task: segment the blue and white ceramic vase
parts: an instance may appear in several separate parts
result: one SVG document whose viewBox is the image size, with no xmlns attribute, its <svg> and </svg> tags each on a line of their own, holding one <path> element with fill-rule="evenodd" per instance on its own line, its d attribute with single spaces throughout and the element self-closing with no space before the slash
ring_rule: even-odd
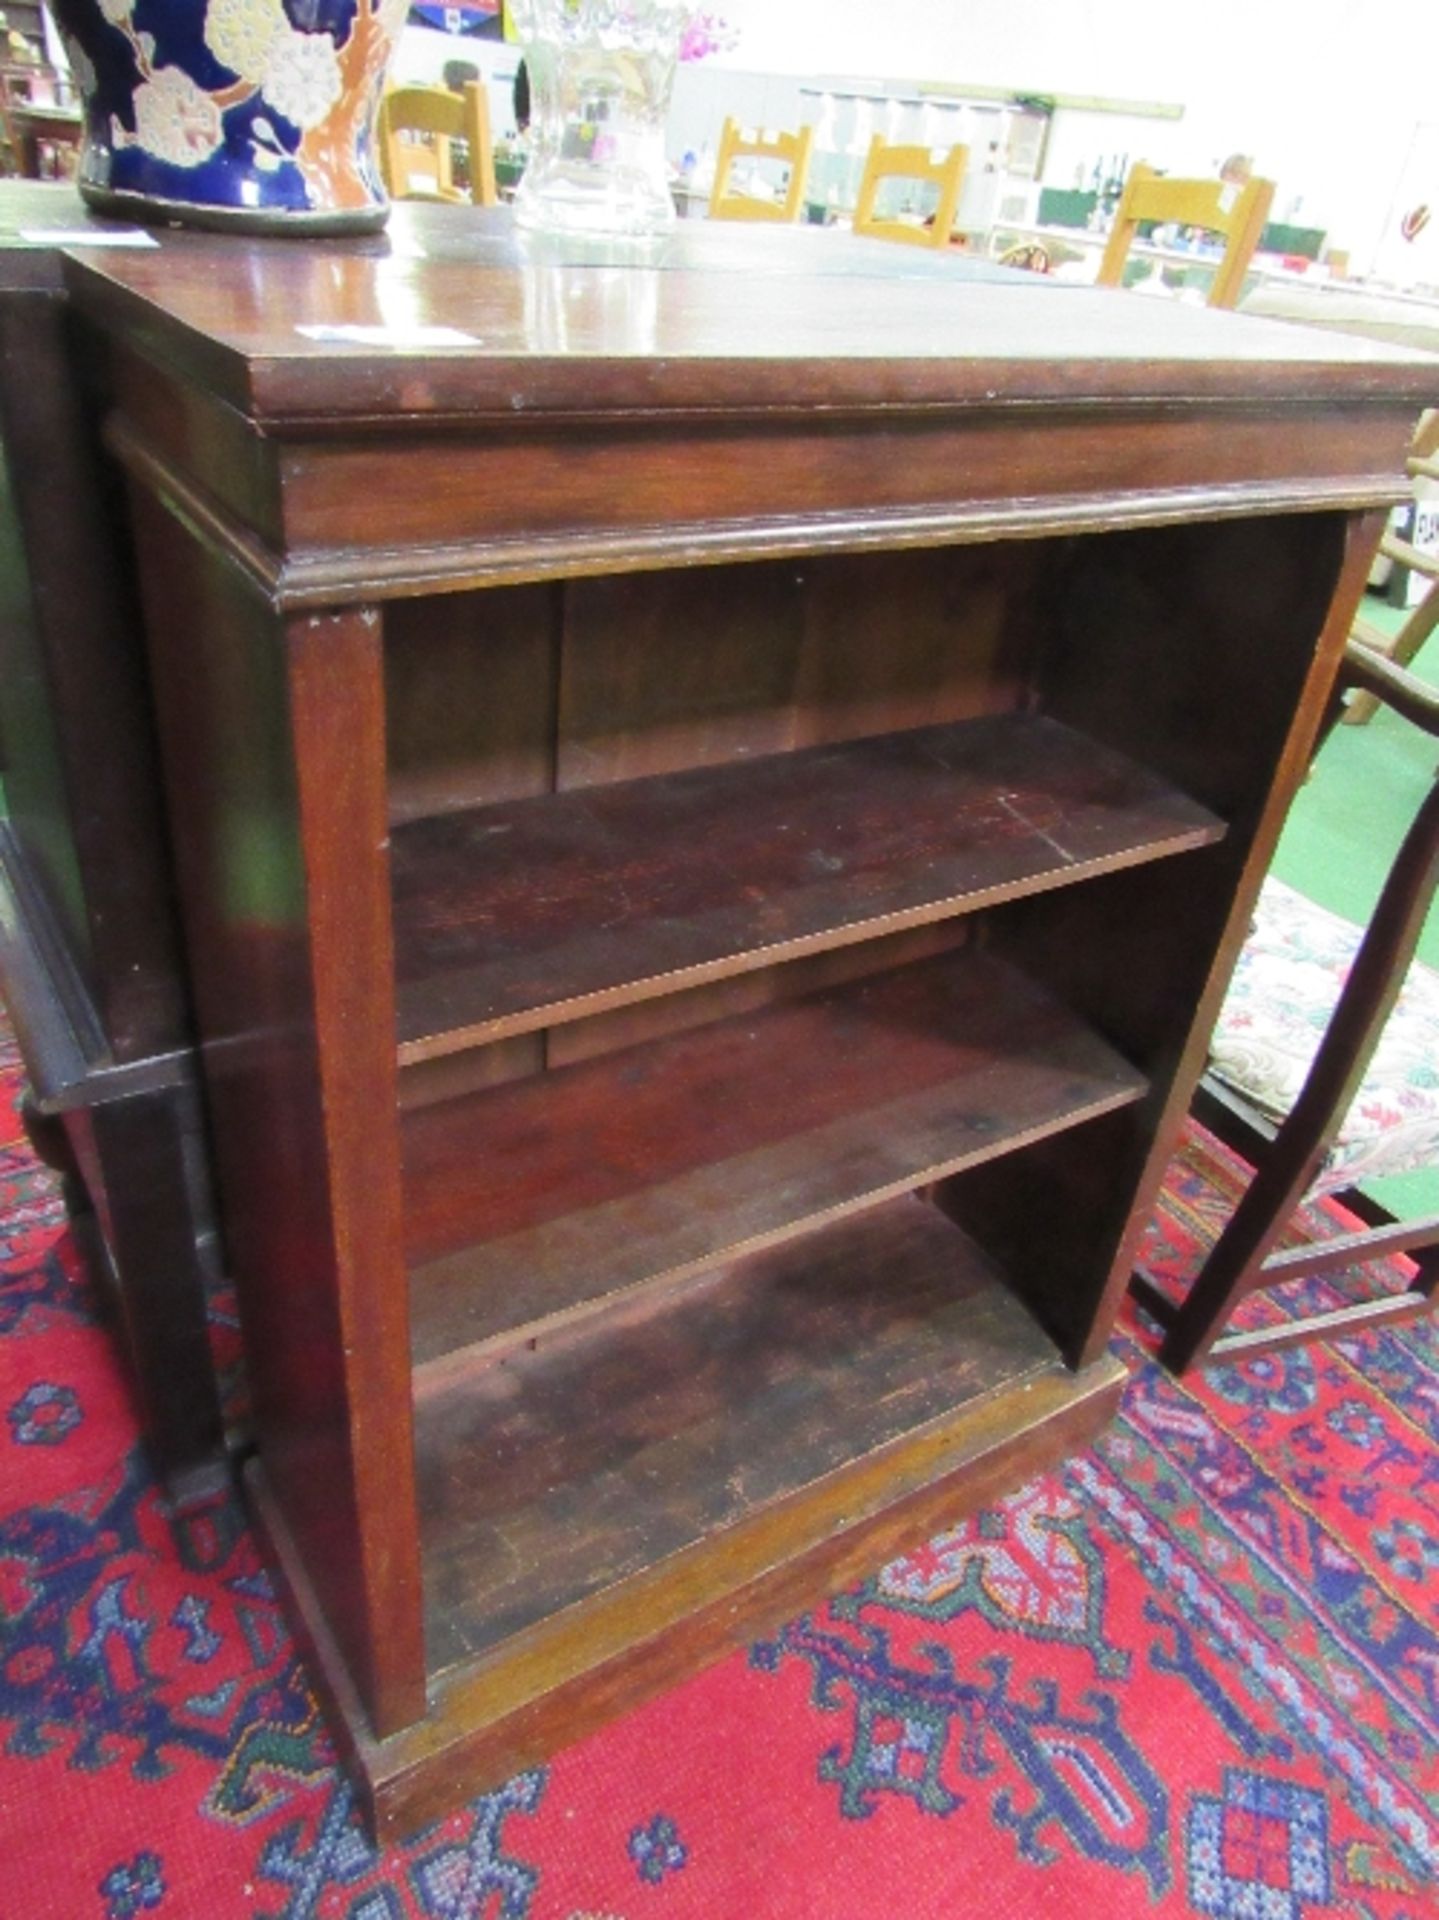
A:
<svg viewBox="0 0 1439 1920">
<path fill-rule="evenodd" d="M 130 218 L 169 218 L 196 225 L 271 232 L 324 233 L 367 230 L 383 223 L 389 207 L 379 172 L 375 125 L 385 73 L 407 11 L 407 0 L 50 0 L 85 105 L 86 137 L 78 177 L 79 192 L 96 209 Z"/>
</svg>

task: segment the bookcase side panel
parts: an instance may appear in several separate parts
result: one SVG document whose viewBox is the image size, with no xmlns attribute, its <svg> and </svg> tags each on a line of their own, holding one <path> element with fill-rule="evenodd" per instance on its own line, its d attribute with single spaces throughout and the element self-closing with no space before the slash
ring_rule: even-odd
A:
<svg viewBox="0 0 1439 1920">
<path fill-rule="evenodd" d="M 425 1711 L 419 1553 L 414 1501 L 405 1278 L 400 1246 L 379 614 L 363 610 L 284 621 L 147 493 L 135 491 L 135 518 L 166 780 L 227 1240 L 239 1292 L 262 1472 L 302 1553 L 317 1597 L 379 1733 L 410 1723 Z"/>
<path fill-rule="evenodd" d="M 1115 875 L 1040 901 L 1019 902 L 993 919 L 994 942 L 1121 1049 L 1151 1082 L 1145 1102 L 1099 1123 L 1092 1140 L 1057 1140 L 944 1190 L 945 1209 L 1005 1260 L 1014 1282 L 1073 1362 L 1102 1352 L 1157 1179 L 1185 1112 L 1222 991 L 1289 800 L 1303 772 L 1376 535 L 1374 517 L 1329 515 L 1186 527 L 1089 541 L 1056 575 L 1051 648 L 1037 687 L 1044 710 L 1139 758 L 1227 820 L 1225 839 L 1185 860 Z"/>
</svg>

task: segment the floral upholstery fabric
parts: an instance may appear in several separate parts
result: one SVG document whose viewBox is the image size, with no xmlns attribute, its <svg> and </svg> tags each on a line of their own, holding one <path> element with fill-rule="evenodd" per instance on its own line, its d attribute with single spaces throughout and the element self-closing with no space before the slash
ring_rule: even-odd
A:
<svg viewBox="0 0 1439 1920">
<path fill-rule="evenodd" d="M 1211 1042 L 1212 1071 L 1273 1121 L 1283 1120 L 1298 1095 L 1359 943 L 1361 930 L 1271 877 L 1261 889 L 1254 928 L 1246 942 Z M 1312 1191 L 1331 1192 L 1380 1175 L 1408 1172 L 1439 1164 L 1439 973 L 1416 960 L 1367 1073 Z"/>
</svg>

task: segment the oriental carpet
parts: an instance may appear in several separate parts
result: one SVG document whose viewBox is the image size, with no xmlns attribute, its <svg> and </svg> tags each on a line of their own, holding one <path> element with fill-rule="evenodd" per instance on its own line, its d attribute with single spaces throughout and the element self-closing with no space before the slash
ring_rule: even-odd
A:
<svg viewBox="0 0 1439 1920">
<path fill-rule="evenodd" d="M 146 1467 L 116 1356 L 66 1231 L 53 1178 L 32 1161 L 13 1115 L 18 1066 L 5 1050 L 0 1075 L 0 1920 L 701 1920 L 924 1920 L 937 1916 L 1412 1920 L 1439 1915 L 1439 1347 L 1432 1324 L 1267 1357 L 1174 1383 L 1149 1362 L 1150 1330 L 1127 1313 L 1117 1343 L 1135 1371 L 1120 1417 L 1098 1446 L 897 1560 L 870 1579 L 383 1855 L 368 1845 L 238 1502 L 172 1520 Z M 1235 1192 L 1235 1168 L 1195 1134 L 1173 1165 L 1144 1260 L 1158 1276 L 1191 1272 Z M 216 1330 L 234 1358 L 232 1311 L 219 1299 Z M 1310 1232 L 1336 1230 L 1332 1206 L 1311 1217 Z"/>
</svg>

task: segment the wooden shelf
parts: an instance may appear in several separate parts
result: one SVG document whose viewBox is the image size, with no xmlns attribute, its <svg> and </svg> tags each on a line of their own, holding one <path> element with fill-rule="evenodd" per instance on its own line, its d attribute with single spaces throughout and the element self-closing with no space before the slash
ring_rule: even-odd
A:
<svg viewBox="0 0 1439 1920">
<path fill-rule="evenodd" d="M 417 1414 L 418 1481 L 424 1549 L 428 1665 L 432 1674 L 495 1649 L 524 1631 L 669 1563 L 668 1579 L 691 1587 L 743 1549 L 746 1531 L 789 1502 L 794 1545 L 864 1516 L 863 1479 L 885 1452 L 923 1435 L 931 1453 L 959 1415 L 1057 1364 L 1056 1352 L 976 1247 L 933 1207 L 909 1195 L 797 1242 L 709 1272 L 678 1293 L 650 1294 L 552 1340 L 497 1356 L 452 1391 L 421 1399 Z"/>
<path fill-rule="evenodd" d="M 914 964 L 402 1116 L 413 1354 L 422 1393 L 473 1364 L 477 1348 L 595 1308 L 615 1293 L 767 1245 L 1138 1099 L 1145 1080 L 1064 1008 L 991 955 L 963 948 Z"/>
<path fill-rule="evenodd" d="M 914 925 L 1208 843 L 1224 833 L 1215 816 L 1122 756 L 1045 717 L 1008 714 L 424 818 L 395 828 L 392 843 L 400 1061 L 412 1062 L 803 954 Z"/>
</svg>

